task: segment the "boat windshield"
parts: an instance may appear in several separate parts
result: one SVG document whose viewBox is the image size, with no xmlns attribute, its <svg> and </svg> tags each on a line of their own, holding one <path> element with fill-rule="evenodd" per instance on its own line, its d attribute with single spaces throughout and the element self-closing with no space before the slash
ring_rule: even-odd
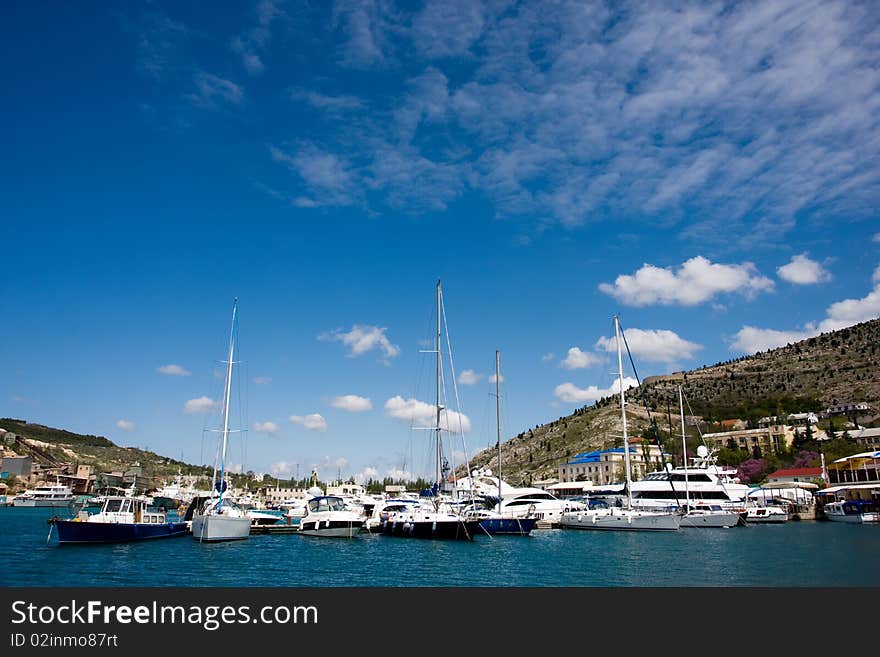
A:
<svg viewBox="0 0 880 657">
<path fill-rule="evenodd" d="M 336 511 L 342 511 L 346 508 L 343 499 L 338 497 L 320 497 L 310 501 L 308 505 L 310 511 L 313 512 Z"/>
<path fill-rule="evenodd" d="M 121 508 L 122 503 L 122 499 L 108 499 L 105 503 L 103 511 L 105 512 L 119 512 Z"/>
</svg>

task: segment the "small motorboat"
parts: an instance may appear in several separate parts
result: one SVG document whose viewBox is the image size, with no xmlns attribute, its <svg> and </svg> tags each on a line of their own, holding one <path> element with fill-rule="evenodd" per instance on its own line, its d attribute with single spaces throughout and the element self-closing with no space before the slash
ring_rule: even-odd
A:
<svg viewBox="0 0 880 657">
<path fill-rule="evenodd" d="M 305 535 L 316 536 L 351 538 L 357 535 L 361 530 L 366 519 L 361 513 L 349 509 L 342 498 L 338 496 L 320 496 L 309 500 L 305 516 L 300 519 L 299 526 L 299 532 Z"/>
<path fill-rule="evenodd" d="M 68 544 L 113 543 L 180 536 L 188 534 L 187 523 L 182 521 L 169 521 L 165 511 L 151 511 L 147 500 L 131 495 L 124 496 L 107 496 L 104 500 L 99 512 L 90 515 L 86 510 L 80 511 L 76 517 L 68 519 L 53 518 L 48 521 L 57 531 L 59 544 Z"/>
<path fill-rule="evenodd" d="M 786 508 L 777 505 L 753 506 L 749 505 L 747 509 L 746 514 L 746 524 L 761 523 L 784 523 L 789 521 L 789 514 Z"/>
</svg>

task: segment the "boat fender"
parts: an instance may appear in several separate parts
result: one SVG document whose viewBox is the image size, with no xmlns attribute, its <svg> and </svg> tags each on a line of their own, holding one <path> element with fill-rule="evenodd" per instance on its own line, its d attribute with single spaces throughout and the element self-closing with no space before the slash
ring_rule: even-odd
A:
<svg viewBox="0 0 880 657">
<path fill-rule="evenodd" d="M 592 524 L 596 524 L 597 522 L 597 517 L 598 516 L 594 515 L 592 517 Z"/>
<path fill-rule="evenodd" d="M 436 519 L 432 524 L 432 533 L 436 532 L 437 524 Z"/>
</svg>

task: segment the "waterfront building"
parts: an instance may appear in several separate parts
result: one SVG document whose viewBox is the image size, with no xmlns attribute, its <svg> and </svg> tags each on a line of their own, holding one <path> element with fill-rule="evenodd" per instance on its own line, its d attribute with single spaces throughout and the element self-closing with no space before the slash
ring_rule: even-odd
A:
<svg viewBox="0 0 880 657">
<path fill-rule="evenodd" d="M 827 465 L 829 485 L 853 483 L 880 483 L 880 451 L 867 451 L 838 459 Z"/>
<path fill-rule="evenodd" d="M 779 469 L 768 475 L 769 484 L 811 483 L 815 480 L 821 480 L 823 477 L 822 467 L 806 467 L 803 468 Z"/>
<path fill-rule="evenodd" d="M 588 481 L 595 485 L 604 485 L 622 480 L 625 457 L 624 449 L 623 447 L 579 453 L 558 467 L 558 481 L 563 482 Z M 629 446 L 633 480 L 642 479 L 647 473 L 663 469 L 660 448 L 656 445 L 644 443 L 639 439 L 630 439 L 637 444 Z"/>
</svg>

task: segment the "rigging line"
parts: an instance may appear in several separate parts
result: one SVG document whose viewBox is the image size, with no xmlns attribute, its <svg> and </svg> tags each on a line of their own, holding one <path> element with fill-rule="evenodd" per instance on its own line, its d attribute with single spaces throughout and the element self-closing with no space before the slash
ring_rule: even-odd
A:
<svg viewBox="0 0 880 657">
<path fill-rule="evenodd" d="M 448 352 L 454 392 L 456 401 L 456 407 L 458 415 L 459 427 L 464 453 L 465 465 L 471 493 L 473 498 L 473 486 L 470 477 L 470 466 L 463 425 L 461 407 L 455 374 L 451 342 L 449 337 L 448 324 L 446 317 L 445 302 L 441 291 L 441 308 L 446 336 Z M 455 472 L 453 468 L 453 479 L 455 482 Z M 449 416 L 447 411 L 447 425 L 449 422 Z"/>
<path fill-rule="evenodd" d="M 677 505 L 681 508 L 681 503 L 674 485 L 671 474 L 666 470 L 666 456 L 660 438 L 656 422 L 647 403 L 645 392 L 640 379 L 630 350 L 626 338 L 625 333 L 621 327 L 620 331 L 634 375 L 638 384 L 641 399 L 649 419 L 656 443 L 660 449 L 662 470 L 666 473 Z M 621 380 L 621 387 L 623 383 Z"/>
</svg>

